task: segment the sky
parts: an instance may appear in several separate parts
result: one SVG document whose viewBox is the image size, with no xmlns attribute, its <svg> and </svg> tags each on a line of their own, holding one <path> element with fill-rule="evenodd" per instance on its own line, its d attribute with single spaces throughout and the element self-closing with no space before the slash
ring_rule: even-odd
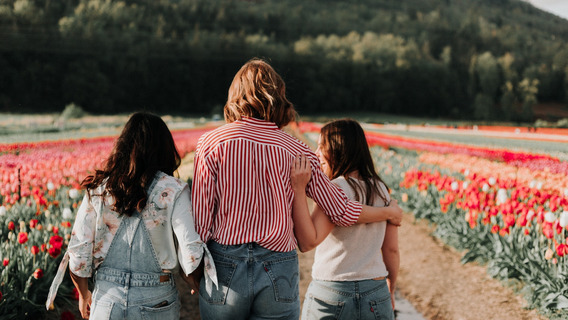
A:
<svg viewBox="0 0 568 320">
<path fill-rule="evenodd" d="M 568 0 L 526 0 L 538 8 L 552 13 L 565 19 L 568 19 Z"/>
</svg>

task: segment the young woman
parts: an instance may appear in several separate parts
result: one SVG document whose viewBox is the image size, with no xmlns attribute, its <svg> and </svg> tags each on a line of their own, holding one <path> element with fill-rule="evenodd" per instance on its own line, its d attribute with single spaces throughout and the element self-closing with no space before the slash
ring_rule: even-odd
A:
<svg viewBox="0 0 568 320">
<path fill-rule="evenodd" d="M 174 277 L 180 265 L 185 277 L 194 271 L 204 257 L 207 272 L 206 279 L 216 282 L 214 266 L 206 247 L 195 230 L 191 211 L 190 192 L 187 184 L 171 176 L 180 164 L 180 158 L 170 131 L 160 117 L 146 113 L 135 113 L 130 117 L 117 141 L 104 169 L 86 178 L 82 184 L 86 189 L 86 194 L 78 211 L 68 248 L 51 288 L 46 306 L 50 308 L 68 263 L 71 277 L 79 293 L 79 308 L 83 318 L 104 319 L 179 319 L 180 303 Z M 95 281 L 93 295 L 88 289 L 88 280 L 92 276 Z"/>
<path fill-rule="evenodd" d="M 317 246 L 312 269 L 312 280 L 306 293 L 302 313 L 302 320 L 330 318 L 337 319 L 394 319 L 394 292 L 399 263 L 397 227 L 384 221 L 345 227 L 335 226 L 317 205 L 310 218 L 306 197 L 306 185 L 310 179 L 312 168 L 305 156 L 298 156 L 292 166 L 291 181 L 295 194 L 293 214 L 295 234 L 301 251 L 307 251 Z M 375 170 L 363 130 L 357 122 L 352 120 L 337 120 L 322 126 L 317 152 L 323 172 L 346 193 L 349 198 L 371 206 L 388 206 L 391 201 L 387 188 Z"/>
<path fill-rule="evenodd" d="M 335 224 L 346 226 L 361 222 L 391 219 L 394 223 L 401 223 L 402 211 L 397 205 L 386 208 L 362 207 L 360 203 L 349 200 L 341 190 L 333 184 L 319 168 L 317 156 L 307 146 L 280 129 L 295 119 L 295 111 L 285 94 L 285 84 L 279 74 L 265 61 L 253 59 L 242 66 L 233 79 L 224 110 L 226 124 L 202 136 L 199 141 L 196 149 L 192 199 L 196 229 L 211 251 L 217 270 L 219 285 L 210 293 L 200 289 L 200 311 L 202 319 L 298 319 L 300 311 L 299 292 L 299 270 L 291 212 L 294 193 L 290 184 L 290 168 L 296 154 L 306 154 L 313 165 L 312 178 L 306 189 L 306 195 L 314 199 Z"/>
</svg>

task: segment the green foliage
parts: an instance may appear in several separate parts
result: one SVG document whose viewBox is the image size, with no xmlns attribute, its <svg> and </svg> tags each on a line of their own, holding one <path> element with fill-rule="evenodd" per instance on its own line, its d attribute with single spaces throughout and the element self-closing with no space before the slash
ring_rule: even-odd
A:
<svg viewBox="0 0 568 320">
<path fill-rule="evenodd" d="M 5 206 L 0 207 L 4 212 L 0 217 L 0 260 L 2 264 L 0 268 L 0 291 L 2 295 L 0 302 L 0 319 L 42 319 L 46 317 L 45 302 L 52 282 L 55 276 L 62 257 L 61 253 L 50 255 L 49 250 L 52 246 L 51 237 L 58 235 L 64 239 L 64 246 L 60 249 L 63 253 L 72 229 L 61 224 L 65 221 L 72 223 L 74 219 L 71 209 L 78 204 L 80 197 L 70 198 L 69 193 L 69 188 L 62 188 L 48 196 L 49 202 L 45 205 L 40 205 L 31 197 L 17 203 L 6 210 Z M 67 309 L 76 304 L 72 299 L 72 290 L 73 286 L 70 277 L 66 275 L 55 301 L 55 307 L 58 313 L 63 308 Z M 20 233 L 25 233 L 27 238 L 26 242 L 20 243 L 19 239 Z M 34 254 L 32 250 L 33 245 L 39 251 Z M 36 275 L 37 269 L 41 269 L 41 276 Z M 10 223 L 15 227 L 10 230 Z"/>
<path fill-rule="evenodd" d="M 148 109 L 158 112 L 186 114 L 210 114 L 210 106 L 223 105 L 230 81 L 242 63 L 254 56 L 267 58 L 285 78 L 292 100 L 303 113 L 344 110 L 347 106 L 352 110 L 381 111 L 415 115 L 469 117 L 484 103 L 487 110 L 496 110 L 491 114 L 480 112 L 480 118 L 523 120 L 531 119 L 530 109 L 539 101 L 563 101 L 567 100 L 568 22 L 536 9 L 524 1 L 411 0 L 315 1 L 292 0 L 288 1 L 172 0 L 154 1 L 78 0 L 68 1 L 4 0 L 0 3 L 0 26 L 4 34 L 0 48 L 0 111 L 54 111 L 72 100 L 91 113 L 109 113 Z M 530 96 L 521 84 L 526 77 L 531 83 Z"/>
<path fill-rule="evenodd" d="M 440 199 L 444 198 L 446 191 L 440 191 L 433 185 L 421 190 L 417 185 L 409 188 L 400 187 L 406 173 L 410 168 L 425 171 L 435 170 L 444 175 L 451 175 L 459 179 L 464 179 L 463 174 L 440 171 L 439 167 L 419 163 L 417 157 L 407 153 L 401 154 L 373 148 L 372 154 L 381 176 L 393 190 L 393 194 L 405 211 L 412 212 L 415 218 L 428 221 L 434 228 L 433 235 L 441 239 L 447 244 L 463 252 L 462 263 L 475 262 L 486 265 L 490 275 L 509 284 L 525 295 L 530 308 L 536 309 L 551 319 L 566 319 L 568 306 L 568 284 L 565 280 L 568 275 L 566 257 L 559 257 L 558 261 L 545 257 L 546 250 L 554 247 L 552 240 L 545 238 L 540 227 L 537 223 L 521 228 L 511 228 L 509 234 L 502 235 L 491 231 L 491 225 L 503 225 L 502 217 L 494 217 L 491 224 L 484 224 L 482 214 L 477 219 L 475 227 L 471 227 L 466 217 L 466 212 L 452 204 L 448 206 L 446 211 L 441 210 Z"/>
<path fill-rule="evenodd" d="M 66 105 L 63 111 L 60 116 L 60 119 L 64 121 L 70 119 L 82 118 L 82 117 L 86 115 L 85 111 L 79 106 L 74 103 L 69 103 L 71 104 Z"/>
</svg>

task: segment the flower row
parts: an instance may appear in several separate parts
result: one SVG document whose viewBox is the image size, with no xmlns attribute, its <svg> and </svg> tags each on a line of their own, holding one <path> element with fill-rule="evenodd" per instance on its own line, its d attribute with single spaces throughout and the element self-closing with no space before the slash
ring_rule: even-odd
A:
<svg viewBox="0 0 568 320">
<path fill-rule="evenodd" d="M 88 173 L 101 166 L 112 148 L 115 138 L 99 138 L 36 143 L 32 144 L 24 144 L 0 145 L 0 149 L 9 150 L 20 150 L 18 153 L 11 152 L 0 155 L 0 204 L 15 204 L 20 198 L 35 197 L 40 205 L 45 205 L 44 193 L 55 190 L 63 186 L 67 186 L 78 189 L 81 181 Z M 198 139 L 208 128 L 172 131 L 179 152 L 182 156 L 194 150 Z"/>
</svg>

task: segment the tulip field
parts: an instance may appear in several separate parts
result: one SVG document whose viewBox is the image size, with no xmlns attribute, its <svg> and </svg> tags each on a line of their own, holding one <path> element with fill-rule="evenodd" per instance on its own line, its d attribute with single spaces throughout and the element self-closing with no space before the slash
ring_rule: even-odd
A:
<svg viewBox="0 0 568 320">
<path fill-rule="evenodd" d="M 62 319 L 73 319 L 76 306 L 77 294 L 68 275 L 61 286 L 52 312 L 46 314 L 45 302 L 49 288 L 69 239 L 76 211 L 84 195 L 79 184 L 85 176 L 101 165 L 112 149 L 115 137 L 100 137 L 88 139 L 51 141 L 28 143 L 0 144 L 0 262 L 0 319 L 39 319 L 56 314 Z M 181 157 L 194 149 L 198 139 L 209 128 L 172 131 Z"/>
<path fill-rule="evenodd" d="M 568 163 L 555 154 L 485 147 L 468 144 L 408 137 L 367 129 L 367 136 L 380 175 L 387 183 L 403 208 L 419 219 L 426 219 L 435 226 L 435 235 L 464 253 L 463 262 L 476 261 L 487 265 L 488 272 L 524 294 L 531 307 L 554 319 L 568 316 L 568 237 Z M 51 312 L 44 309 L 47 292 L 68 242 L 76 211 L 84 195 L 79 183 L 88 174 L 100 166 L 111 150 L 116 136 L 81 139 L 69 139 L 40 142 L 0 144 L 0 279 L 0 319 L 75 318 L 77 294 L 67 274 Z M 172 131 L 181 157 L 194 150 L 198 138 L 211 127 Z M 320 124 L 304 122 L 297 127 L 301 133 L 311 134 L 319 131 Z"/>
<path fill-rule="evenodd" d="M 393 190 L 393 194 L 405 210 L 413 213 L 416 218 L 425 219 L 435 225 L 435 235 L 448 244 L 464 252 L 462 262 L 476 261 L 486 264 L 491 275 L 508 283 L 524 295 L 530 307 L 553 319 L 566 319 L 568 315 L 568 262 L 568 232 L 568 163 L 546 154 L 500 149 L 492 149 L 467 145 L 398 137 L 368 131 L 369 144 L 384 147 L 374 149 L 374 158 L 382 176 Z"/>
</svg>

